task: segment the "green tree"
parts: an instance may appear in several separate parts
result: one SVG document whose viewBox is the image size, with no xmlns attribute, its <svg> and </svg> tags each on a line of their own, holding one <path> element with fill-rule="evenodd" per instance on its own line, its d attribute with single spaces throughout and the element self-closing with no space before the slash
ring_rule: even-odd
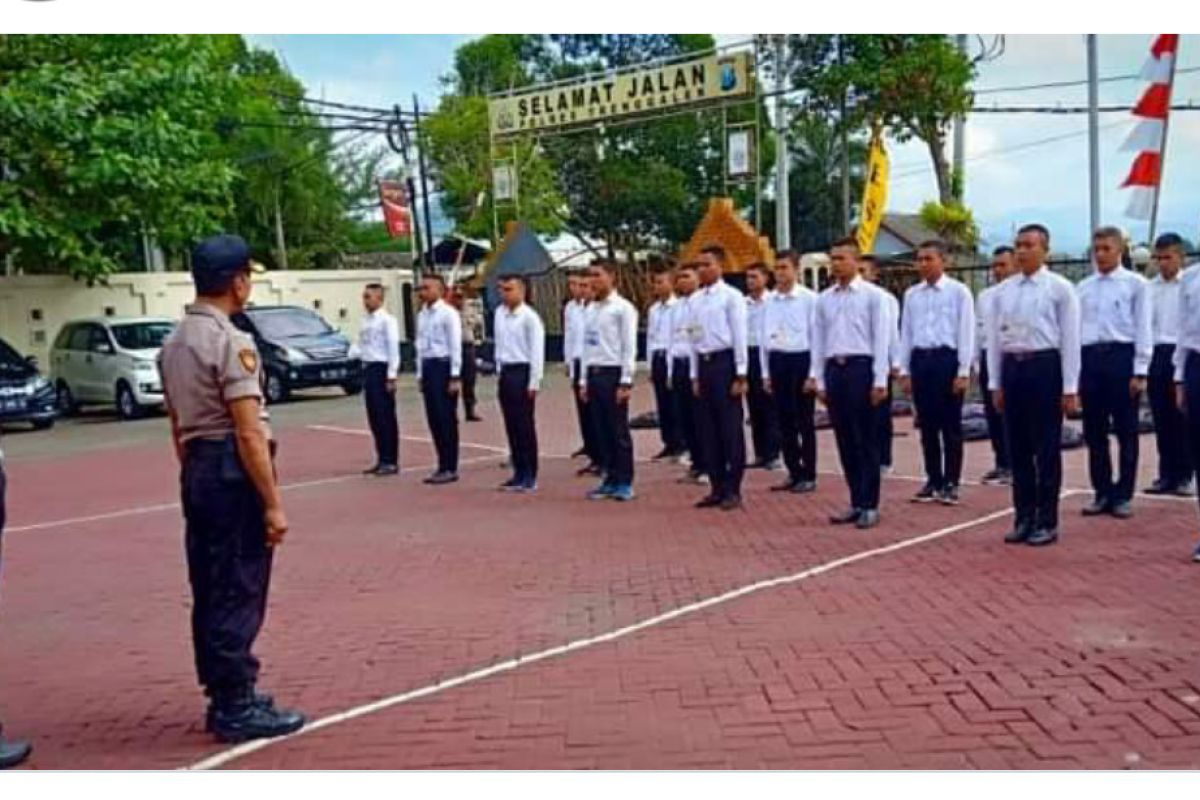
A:
<svg viewBox="0 0 1200 800">
<path fill-rule="evenodd" d="M 136 242 L 149 233 L 167 247 L 181 247 L 217 229 L 230 214 L 235 170 L 220 154 L 215 123 L 234 90 L 230 74 L 220 68 L 221 46 L 215 38 L 200 36 L 34 36 L 0 35 L 0 261 L 11 254 L 19 265 L 33 272 L 54 265 L 89 280 L 128 265 Z"/>
<path fill-rule="evenodd" d="M 823 114 L 837 114 L 844 97 L 849 109 L 845 123 L 862 131 L 878 120 L 897 141 L 921 140 L 927 146 L 935 173 L 940 201 L 944 206 L 956 198 L 956 180 L 946 156 L 946 140 L 954 118 L 969 109 L 974 101 L 970 86 L 976 71 L 976 61 L 959 51 L 947 36 L 941 35 L 888 34 L 884 35 L 810 35 L 789 37 L 789 72 L 792 86 L 804 91 L 804 102 L 810 111 Z"/>
</svg>

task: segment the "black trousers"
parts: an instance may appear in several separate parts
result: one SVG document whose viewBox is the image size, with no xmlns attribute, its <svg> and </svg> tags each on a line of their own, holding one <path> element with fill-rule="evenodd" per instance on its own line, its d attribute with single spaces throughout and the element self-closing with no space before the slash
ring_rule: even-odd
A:
<svg viewBox="0 0 1200 800">
<path fill-rule="evenodd" d="M 685 448 L 689 452 L 694 472 L 704 472 L 702 464 L 702 447 L 696 410 L 696 399 L 690 372 L 690 361 L 686 358 L 675 358 L 672 363 L 671 378 L 671 389 L 679 414 L 679 425 Z"/>
<path fill-rule="evenodd" d="M 879 409 L 870 403 L 874 380 L 873 371 L 873 359 L 869 356 L 853 356 L 844 358 L 827 360 L 825 372 L 826 395 L 840 461 L 849 489 L 851 507 L 860 510 L 877 510 L 879 505 L 881 476 L 878 427 L 881 416 Z"/>
<path fill-rule="evenodd" d="M 1004 416 L 1008 435 L 1013 476 L 1012 491 L 1017 525 L 1029 525 L 1039 529 L 1056 529 L 1058 525 L 1058 509 L 1062 478 L 1061 442 L 1063 423 L 1062 404 L 1063 380 L 1059 350 L 1045 350 L 1032 353 L 1003 355 L 1001 384 L 1004 395 Z"/>
<path fill-rule="evenodd" d="M 461 387 L 462 400 L 465 416 L 474 416 L 477 402 L 476 397 L 477 367 L 476 359 L 477 355 L 477 349 L 475 344 L 463 343 L 462 348 Z"/>
<path fill-rule="evenodd" d="M 890 467 L 893 463 L 893 451 L 894 423 L 892 413 L 894 394 L 891 376 L 887 380 L 887 388 L 886 399 L 876 409 L 877 416 L 876 433 L 878 441 L 879 462 L 882 467 Z"/>
<path fill-rule="evenodd" d="M 572 373 L 572 392 L 574 399 L 584 452 L 591 462 L 598 465 L 600 457 L 596 441 L 596 436 L 591 412 L 587 405 L 583 403 L 578 394 L 578 382 L 581 376 L 581 363 L 579 359 L 574 359 Z"/>
<path fill-rule="evenodd" d="M 722 498 L 740 496 L 746 458 L 743 408 L 740 398 L 731 396 L 731 388 L 737 374 L 733 350 L 724 350 L 709 354 L 702 354 L 698 357 L 700 391 L 697 406 L 697 413 L 704 467 L 710 479 L 712 493 Z"/>
<path fill-rule="evenodd" d="M 913 398 L 920 433 L 924 464 L 928 482 L 937 489 L 958 485 L 961 479 L 963 459 L 963 434 L 962 417 L 963 395 L 954 392 L 954 383 L 958 373 L 958 351 L 951 348 L 914 349 L 911 355 L 910 370 Z"/>
<path fill-rule="evenodd" d="M 369 362 L 364 365 L 364 398 L 369 427 L 373 437 L 376 453 L 376 464 L 381 465 L 398 465 L 399 433 L 396 413 L 395 394 L 387 390 L 387 363 Z"/>
<path fill-rule="evenodd" d="M 526 364 L 503 365 L 500 371 L 498 385 L 498 392 L 515 478 L 519 480 L 536 480 L 538 472 L 538 444 L 535 421 L 535 399 L 529 396 L 530 365 Z"/>
<path fill-rule="evenodd" d="M 1003 414 L 996 409 L 992 396 L 992 392 L 988 389 L 989 377 L 986 351 L 981 351 L 980 360 L 979 384 L 985 411 L 985 416 L 996 469 L 1001 470 L 1010 470 L 1009 448 Z"/>
<path fill-rule="evenodd" d="M 1139 452 L 1138 415 L 1139 399 L 1130 396 L 1130 383 L 1133 377 L 1134 347 L 1132 343 L 1104 343 L 1083 346 L 1080 379 L 1080 398 L 1083 408 L 1083 429 L 1089 457 L 1089 474 L 1097 501 L 1115 504 L 1131 501 L 1134 491 Z M 1109 434 L 1115 435 L 1118 443 L 1118 476 L 1114 479 L 1109 443 Z"/>
<path fill-rule="evenodd" d="M 659 350 L 652 353 L 651 364 L 651 376 L 655 395 L 660 435 L 664 448 L 672 453 L 683 452 L 685 445 L 677 400 L 668 381 L 667 351 Z"/>
<path fill-rule="evenodd" d="M 1185 364 L 1184 380 L 1185 406 L 1183 411 L 1186 421 L 1187 440 L 1193 464 L 1200 464 L 1200 354 L 1189 352 Z M 1200 500 L 1200 482 L 1198 482 L 1197 496 Z"/>
<path fill-rule="evenodd" d="M 768 356 L 772 387 L 771 398 L 774 404 L 781 434 L 780 442 L 783 458 L 792 481 L 816 481 L 817 450 L 814 419 L 815 396 L 805 393 L 804 386 L 811 370 L 811 352 L 770 352 Z"/>
<path fill-rule="evenodd" d="M 618 403 L 616 395 L 620 384 L 620 367 L 589 367 L 587 378 L 588 408 L 591 416 L 597 450 L 596 464 L 601 467 L 605 482 L 615 486 L 631 485 L 634 477 L 633 444 L 629 424 L 629 403 Z"/>
<path fill-rule="evenodd" d="M 260 663 L 250 651 L 264 621 L 272 563 L 272 550 L 267 546 L 263 505 L 251 481 L 241 465 L 232 436 L 220 441 L 193 441 L 187 445 L 181 479 L 182 506 L 186 523 L 185 543 L 189 580 L 193 596 L 192 633 L 198 681 L 214 699 L 244 691 L 256 684 Z"/>
<path fill-rule="evenodd" d="M 427 420 L 438 458 L 438 472 L 457 473 L 459 453 L 459 436 L 457 412 L 457 398 L 449 393 L 450 373 L 450 359 L 423 359 L 421 371 L 421 386 Z"/>
<path fill-rule="evenodd" d="M 760 347 L 750 347 L 748 351 L 748 363 L 746 404 L 749 415 L 755 457 L 758 462 L 771 461 L 779 458 L 781 447 L 781 433 L 776 404 L 770 395 L 766 393 L 761 363 Z"/>
<path fill-rule="evenodd" d="M 1176 402 L 1176 389 L 1173 360 L 1175 349 L 1174 345 L 1160 344 L 1155 347 L 1147 384 L 1149 402 L 1154 421 L 1158 458 L 1158 480 L 1172 489 L 1185 484 L 1192 479 L 1193 464 L 1188 445 L 1188 435 L 1183 414 Z"/>
</svg>

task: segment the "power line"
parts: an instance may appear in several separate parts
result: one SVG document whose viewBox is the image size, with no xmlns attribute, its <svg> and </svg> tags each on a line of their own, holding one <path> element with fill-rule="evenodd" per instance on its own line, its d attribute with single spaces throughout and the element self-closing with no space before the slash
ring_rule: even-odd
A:
<svg viewBox="0 0 1200 800">
<path fill-rule="evenodd" d="M 1055 88 L 1064 88 L 1087 85 L 1087 79 L 1081 80 L 1060 81 L 1035 84 L 1030 84 L 1001 87 L 990 87 L 973 90 L 975 95 L 1011 92 L 1032 91 Z M 1142 76 L 1137 73 L 1109 76 L 1099 79 L 1100 83 L 1118 82 L 1138 79 Z M 1200 72 L 1200 66 L 1177 69 L 1177 74 L 1188 74 Z"/>
<path fill-rule="evenodd" d="M 992 113 L 1015 114 L 1029 113 L 1048 114 L 1080 114 L 1089 112 L 1088 106 L 975 106 L 969 113 Z M 1125 105 L 1106 105 L 1097 107 L 1100 113 L 1131 112 L 1134 106 Z M 1200 110 L 1200 105 L 1191 103 L 1170 105 L 1170 111 L 1193 111 Z"/>
</svg>

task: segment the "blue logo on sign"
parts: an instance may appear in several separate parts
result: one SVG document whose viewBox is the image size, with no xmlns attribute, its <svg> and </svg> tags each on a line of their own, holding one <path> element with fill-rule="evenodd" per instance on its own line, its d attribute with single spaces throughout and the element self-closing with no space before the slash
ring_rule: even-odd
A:
<svg viewBox="0 0 1200 800">
<path fill-rule="evenodd" d="M 721 90 L 726 92 L 734 89 L 737 85 L 737 74 L 732 64 L 726 64 L 721 67 L 720 82 Z"/>
</svg>

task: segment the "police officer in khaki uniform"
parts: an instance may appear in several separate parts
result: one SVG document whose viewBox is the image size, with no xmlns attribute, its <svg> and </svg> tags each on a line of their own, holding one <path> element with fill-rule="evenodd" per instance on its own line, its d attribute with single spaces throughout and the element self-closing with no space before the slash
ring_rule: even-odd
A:
<svg viewBox="0 0 1200 800">
<path fill-rule="evenodd" d="M 274 547 L 281 543 L 288 528 L 273 464 L 274 447 L 263 409 L 260 358 L 252 339 L 229 320 L 244 309 L 251 292 L 251 273 L 262 269 L 251 261 L 248 245 L 238 236 L 221 235 L 205 240 L 192 251 L 192 272 L 197 298 L 162 348 L 160 365 L 174 443 L 182 468 L 181 489 L 186 528 L 186 551 L 193 598 L 192 629 L 198 679 L 210 701 L 206 727 L 222 741 L 231 742 L 289 734 L 306 722 L 300 713 L 276 708 L 271 697 L 254 690 L 260 665 L 250 651 L 263 622 Z"/>
</svg>

